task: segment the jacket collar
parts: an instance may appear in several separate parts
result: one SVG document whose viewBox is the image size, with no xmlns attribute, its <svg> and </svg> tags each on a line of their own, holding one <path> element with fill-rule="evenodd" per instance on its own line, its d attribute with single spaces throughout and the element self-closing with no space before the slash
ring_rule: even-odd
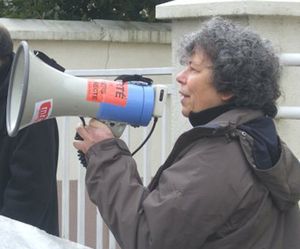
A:
<svg viewBox="0 0 300 249">
<path fill-rule="evenodd" d="M 193 127 L 206 124 L 220 115 L 230 110 L 235 108 L 235 106 L 233 104 L 229 103 L 230 104 L 226 104 L 220 105 L 203 110 L 199 112 L 191 112 L 188 118 L 190 122 Z"/>
<path fill-rule="evenodd" d="M 214 127 L 219 126 L 231 126 L 236 127 L 242 124 L 263 116 L 264 116 L 263 112 L 259 110 L 255 110 L 246 108 L 237 108 L 228 111 L 220 115 L 211 121 L 207 123 L 208 124 L 204 126 Z"/>
</svg>

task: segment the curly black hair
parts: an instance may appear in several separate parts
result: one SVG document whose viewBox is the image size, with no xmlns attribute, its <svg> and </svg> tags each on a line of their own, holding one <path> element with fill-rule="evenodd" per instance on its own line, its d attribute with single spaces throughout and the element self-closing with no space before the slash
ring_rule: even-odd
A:
<svg viewBox="0 0 300 249">
<path fill-rule="evenodd" d="M 245 27 L 235 24 L 230 21 L 220 17 L 214 17 L 203 23 L 202 28 L 198 31 L 185 36 L 182 41 L 179 49 L 180 61 L 182 64 L 186 64 L 191 56 L 198 51 L 202 51 L 209 57 L 213 64 L 213 83 L 218 92 L 229 92 L 233 94 L 233 98 L 230 101 L 237 107 L 243 107 L 261 110 L 268 116 L 273 117 L 277 114 L 276 100 L 280 97 L 281 93 L 279 85 L 280 73 L 281 69 L 278 56 L 277 57 L 270 41 L 261 38 L 259 35 Z"/>
</svg>

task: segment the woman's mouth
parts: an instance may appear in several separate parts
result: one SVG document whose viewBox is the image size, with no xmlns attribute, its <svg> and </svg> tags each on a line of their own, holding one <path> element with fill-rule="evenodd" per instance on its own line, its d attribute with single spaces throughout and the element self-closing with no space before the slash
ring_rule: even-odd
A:
<svg viewBox="0 0 300 249">
<path fill-rule="evenodd" d="M 186 98 L 190 96 L 182 92 L 179 92 L 181 101 Z"/>
</svg>

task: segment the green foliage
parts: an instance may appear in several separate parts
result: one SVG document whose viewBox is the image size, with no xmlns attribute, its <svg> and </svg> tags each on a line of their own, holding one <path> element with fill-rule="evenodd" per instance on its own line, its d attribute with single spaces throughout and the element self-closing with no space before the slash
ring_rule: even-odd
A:
<svg viewBox="0 0 300 249">
<path fill-rule="evenodd" d="M 171 0 L 0 0 L 0 17 L 20 18 L 25 19 L 31 18 L 36 19 L 72 20 L 83 20 L 102 19 L 115 20 L 140 21 L 155 22 L 155 6 L 162 3 L 170 1 Z"/>
</svg>

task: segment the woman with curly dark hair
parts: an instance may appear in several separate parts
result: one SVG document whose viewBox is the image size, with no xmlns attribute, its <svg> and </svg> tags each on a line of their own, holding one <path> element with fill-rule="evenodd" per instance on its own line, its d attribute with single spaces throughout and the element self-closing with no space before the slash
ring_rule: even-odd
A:
<svg viewBox="0 0 300 249">
<path fill-rule="evenodd" d="M 147 188 L 143 186 L 136 168 L 136 164 L 124 142 L 114 137 L 108 127 L 93 119 L 88 127 L 80 127 L 76 129 L 84 140 L 74 142 L 75 147 L 85 152 L 88 164 L 86 179 L 87 188 L 90 198 L 98 207 L 102 216 L 122 248 L 131 249 L 149 248 L 162 249 L 238 249 L 293 249 L 300 248 L 300 217 L 298 203 L 300 196 L 300 165 L 297 159 L 278 135 L 273 120 L 277 112 L 276 101 L 280 95 L 279 83 L 280 69 L 279 62 L 270 43 L 251 31 L 222 18 L 216 17 L 204 23 L 200 30 L 185 37 L 180 48 L 180 58 L 185 67 L 176 77 L 180 87 L 182 115 L 188 118 L 193 128 L 180 136 L 166 161 L 160 168 Z"/>
<path fill-rule="evenodd" d="M 218 92 L 231 92 L 234 97 L 229 101 L 237 107 L 245 107 L 263 111 L 265 115 L 273 117 L 277 114 L 276 101 L 280 95 L 279 83 L 280 71 L 279 60 L 273 50 L 272 44 L 268 40 L 264 40 L 255 33 L 245 28 L 226 21 L 218 17 L 203 25 L 201 30 L 186 36 L 181 44 L 179 51 L 182 64 L 187 64 L 193 54 L 198 51 L 203 51 L 210 60 L 212 65 L 213 77 L 212 81 L 214 86 Z"/>
</svg>

